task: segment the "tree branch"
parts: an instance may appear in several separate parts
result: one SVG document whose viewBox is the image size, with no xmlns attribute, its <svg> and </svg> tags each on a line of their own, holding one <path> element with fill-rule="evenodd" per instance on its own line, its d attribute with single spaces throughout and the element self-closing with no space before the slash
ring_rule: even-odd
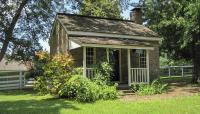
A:
<svg viewBox="0 0 200 114">
<path fill-rule="evenodd" d="M 14 16 L 10 25 L 9 30 L 12 31 L 13 31 L 16 24 L 20 16 L 22 11 L 26 4 L 27 4 L 28 0 L 22 0 L 22 1 Z"/>
<path fill-rule="evenodd" d="M 26 4 L 27 4 L 28 0 L 22 0 L 22 1 L 18 9 L 17 9 L 15 14 L 13 18 L 11 24 L 10 22 L 10 26 L 5 30 L 5 39 L 3 43 L 3 45 L 1 49 L 0 56 L 0 62 L 2 60 L 7 50 L 9 42 L 12 40 L 13 31 L 16 24 L 20 16 L 22 11 Z"/>
</svg>

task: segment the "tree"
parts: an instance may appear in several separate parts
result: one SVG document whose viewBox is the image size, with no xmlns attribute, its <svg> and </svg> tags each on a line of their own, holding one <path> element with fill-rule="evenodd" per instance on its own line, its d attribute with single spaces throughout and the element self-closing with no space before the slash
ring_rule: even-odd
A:
<svg viewBox="0 0 200 114">
<path fill-rule="evenodd" d="M 84 15 L 88 15 L 102 17 L 117 18 L 121 18 L 120 13 L 121 13 L 120 2 L 119 0 L 97 0 L 99 1 L 95 0 L 84 0 L 82 3 L 82 4 L 79 10 L 80 10 L 80 14 Z"/>
<path fill-rule="evenodd" d="M 5 55 L 11 59 L 13 59 L 27 61 L 31 59 L 31 57 L 35 55 L 35 52 L 41 50 L 42 48 L 40 45 L 39 40 L 45 40 L 49 38 L 52 25 L 55 16 L 57 11 L 66 11 L 62 9 L 64 5 L 68 5 L 72 4 L 72 3 L 77 0 L 64 0 L 60 1 L 56 0 L 2 0 L 4 1 L 0 1 L 0 51 L 0 62 Z"/>
<path fill-rule="evenodd" d="M 179 59 L 192 60 L 194 65 L 192 82 L 197 84 L 197 81 L 200 76 L 200 22 L 200 0 L 186 0 L 188 1 L 182 0 L 146 0 L 144 3 L 146 8 L 144 14 L 145 12 L 145 18 L 148 26 L 157 32 L 163 38 L 162 40 L 161 51 L 167 53 L 170 58 L 177 60 Z"/>
<path fill-rule="evenodd" d="M 0 1 L 1 6 L 0 7 L 0 45 L 0 62 L 6 53 L 9 57 L 19 60 L 23 60 L 25 61 L 29 59 L 31 55 L 34 55 L 35 50 L 41 50 L 41 47 L 38 41 L 42 35 L 45 40 L 48 36 L 48 29 L 45 27 L 50 27 L 50 23 L 43 23 L 46 22 L 50 22 L 49 16 L 51 9 L 47 6 L 51 4 L 46 4 L 46 2 L 42 2 L 38 0 L 23 0 L 19 1 L 15 0 L 3 0 L 5 1 Z"/>
</svg>

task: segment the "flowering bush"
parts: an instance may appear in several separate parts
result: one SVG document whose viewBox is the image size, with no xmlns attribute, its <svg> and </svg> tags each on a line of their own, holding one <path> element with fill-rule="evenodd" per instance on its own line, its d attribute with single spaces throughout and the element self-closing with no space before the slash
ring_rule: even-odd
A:
<svg viewBox="0 0 200 114">
<path fill-rule="evenodd" d="M 71 56 L 72 55 L 66 54 L 62 54 L 64 55 L 57 55 L 53 57 L 53 58 L 49 60 L 49 62 L 44 65 L 43 70 L 43 75 L 38 77 L 35 83 L 35 88 L 37 91 L 38 89 L 40 93 L 50 93 L 54 95 L 58 95 L 58 91 L 60 90 L 62 85 L 69 79 L 72 74 L 73 68 L 73 60 Z"/>
</svg>

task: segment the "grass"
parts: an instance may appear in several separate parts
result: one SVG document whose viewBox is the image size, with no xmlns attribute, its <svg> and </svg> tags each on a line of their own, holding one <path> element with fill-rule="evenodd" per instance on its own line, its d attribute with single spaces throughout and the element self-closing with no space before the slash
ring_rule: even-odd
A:
<svg viewBox="0 0 200 114">
<path fill-rule="evenodd" d="M 200 96 L 194 96 L 178 98 L 167 99 L 165 100 L 142 101 L 126 101 L 118 100 L 102 101 L 98 101 L 94 103 L 80 103 L 63 99 L 56 99 L 49 95 L 45 96 L 39 96 L 34 93 L 35 92 L 22 90 L 20 91 L 8 91 L 0 92 L 0 114 L 95 114 L 135 114 L 150 114 L 148 113 L 155 114 L 199 114 L 200 110 Z"/>
</svg>

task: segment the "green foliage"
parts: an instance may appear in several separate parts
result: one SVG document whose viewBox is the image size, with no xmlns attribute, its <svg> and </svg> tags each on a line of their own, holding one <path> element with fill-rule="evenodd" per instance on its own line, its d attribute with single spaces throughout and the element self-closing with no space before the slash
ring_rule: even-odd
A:
<svg viewBox="0 0 200 114">
<path fill-rule="evenodd" d="M 103 86 L 99 85 L 101 87 L 100 92 L 100 99 L 107 99 L 105 100 L 110 99 L 116 99 L 118 96 L 117 87 L 116 89 L 117 85 L 112 86 L 104 85 Z"/>
<path fill-rule="evenodd" d="M 140 95 L 149 95 L 160 94 L 166 91 L 167 89 L 168 84 L 164 84 L 162 83 L 158 80 L 154 80 L 151 84 L 136 84 L 131 86 L 131 90 L 136 93 Z"/>
<path fill-rule="evenodd" d="M 72 74 L 77 75 L 83 75 L 83 68 L 81 67 L 76 67 L 75 69 L 74 67 Z"/>
<path fill-rule="evenodd" d="M 96 69 L 95 79 L 94 79 L 96 82 L 100 80 L 100 82 L 104 82 L 104 84 L 110 84 L 111 82 L 111 77 L 110 77 L 112 73 L 113 69 L 111 65 L 112 64 L 107 63 L 109 62 L 103 61 L 101 62 L 100 62 L 95 66 L 92 68 Z"/>
<path fill-rule="evenodd" d="M 200 54 L 200 37 L 199 39 L 200 33 L 200 0 L 168 0 L 170 1 L 162 0 L 148 0 L 144 1 L 146 6 L 145 13 L 145 17 L 147 21 L 147 25 L 155 31 L 162 37 L 162 41 L 161 50 L 162 52 L 167 53 L 167 56 L 172 59 L 177 60 L 183 59 L 186 60 L 190 60 L 192 61 L 194 66 L 192 82 L 197 84 L 197 81 L 200 76 L 200 70 L 198 70 L 200 67 L 200 60 L 199 62 Z"/>
<path fill-rule="evenodd" d="M 82 5 L 80 9 L 80 14 L 85 15 L 95 16 L 102 17 L 117 18 L 121 18 L 120 14 L 121 12 L 120 5 L 120 1 L 118 0 L 100 0 L 96 1 L 92 0 L 84 0 L 82 3 Z"/>
<path fill-rule="evenodd" d="M 130 88 L 133 93 L 134 91 L 134 93 L 138 91 L 140 86 L 139 84 L 132 84 Z"/>
<path fill-rule="evenodd" d="M 73 76 L 64 84 L 62 88 L 59 92 L 59 95 L 62 97 L 73 99 L 75 99 L 79 101 L 85 102 L 89 102 L 97 100 L 99 96 L 98 97 L 99 93 L 98 95 L 99 92 L 98 85 L 95 85 L 95 83 L 93 83 L 88 79 L 82 76 L 76 75 L 74 76 Z"/>
<path fill-rule="evenodd" d="M 153 88 L 155 87 L 150 85 L 144 84 L 140 84 L 139 90 L 138 90 L 137 94 L 140 95 L 151 95 L 156 94 L 156 88 Z"/>
<path fill-rule="evenodd" d="M 0 1 L 0 21 L 0 39 L 1 37 L 0 44 L 1 42 L 0 51 L 0 61 L 2 56 L 6 55 L 10 60 L 14 59 L 18 61 L 22 61 L 24 62 L 31 61 L 34 56 L 35 56 L 35 52 L 38 51 L 42 50 L 42 46 L 40 45 L 39 40 L 44 40 L 48 39 L 50 30 L 51 30 L 51 26 L 53 21 L 54 16 L 53 18 L 52 13 L 56 10 L 52 9 L 59 4 L 57 1 L 53 0 L 40 1 L 30 0 L 23 0 L 19 1 L 11 0 L 9 0 L 4 1 Z M 51 4 L 53 3 L 54 5 Z"/>
<path fill-rule="evenodd" d="M 68 98 L 78 100 L 76 101 L 87 102 L 93 102 L 100 99 L 112 99 L 117 98 L 117 91 L 115 86 L 101 85 L 95 82 L 90 80 L 87 78 L 80 75 L 74 75 L 64 84 L 62 88 L 59 92 L 60 97 Z"/>
<path fill-rule="evenodd" d="M 168 58 L 167 58 L 160 56 L 160 66 L 173 66 L 186 65 L 190 65 L 193 63 L 191 61 L 187 61 L 182 59 L 180 60 L 175 60 Z"/>
<path fill-rule="evenodd" d="M 38 76 L 36 81 L 34 85 L 35 89 L 39 91 L 40 94 L 49 94 L 64 98 L 74 99 L 78 101 L 85 102 L 93 102 L 100 99 L 112 99 L 117 98 L 117 91 L 116 86 L 111 86 L 107 85 L 109 74 L 109 73 L 111 69 L 107 63 L 102 63 L 100 64 L 100 68 L 97 70 L 98 78 L 91 80 L 87 78 L 82 76 L 82 68 L 74 68 L 73 65 L 73 60 L 71 56 L 67 54 L 63 54 L 65 55 L 57 55 L 55 56 L 51 59 L 47 59 L 49 61 L 43 66 L 42 70 L 45 72 L 40 76 Z M 46 56 L 41 56 L 44 54 L 39 54 L 40 56 L 38 57 L 42 58 L 46 58 Z"/>
<path fill-rule="evenodd" d="M 50 57 L 48 52 L 42 51 L 38 52 L 36 52 L 35 57 L 33 59 L 32 63 L 29 67 L 29 72 L 27 73 L 27 77 L 37 78 L 35 77 L 39 76 L 43 75 L 44 71 L 43 67 L 50 61 Z"/>
<path fill-rule="evenodd" d="M 36 89 L 39 93 L 40 95 L 44 95 L 49 93 L 48 90 L 48 84 L 49 86 L 47 79 L 45 77 L 41 76 L 36 78 L 38 79 L 35 81 L 34 82 L 34 89 Z"/>
<path fill-rule="evenodd" d="M 49 60 L 49 62 L 44 65 L 43 70 L 44 71 L 43 75 L 38 77 L 35 84 L 35 89 L 39 91 L 41 93 L 49 93 L 54 95 L 58 95 L 58 93 L 62 86 L 66 81 L 67 80 L 71 77 L 73 69 L 73 60 L 71 56 L 67 54 L 63 54 L 65 55 L 57 55 L 53 57 L 53 58 Z"/>
<path fill-rule="evenodd" d="M 200 21 L 199 17 L 200 13 L 200 4 L 199 0 L 173 0 L 169 1 L 163 0 L 157 0 L 153 1 L 151 0 L 148 0 L 144 1 L 147 8 L 145 10 L 144 15 L 145 13 L 145 18 L 148 22 L 147 25 L 155 31 L 161 36 L 163 37 L 161 48 L 161 51 L 167 53 L 170 58 L 178 60 L 181 59 L 191 60 L 193 56 L 192 57 L 192 53 L 194 46 L 195 45 L 199 45 L 199 38 L 198 38 L 200 31 L 199 32 Z"/>
</svg>

